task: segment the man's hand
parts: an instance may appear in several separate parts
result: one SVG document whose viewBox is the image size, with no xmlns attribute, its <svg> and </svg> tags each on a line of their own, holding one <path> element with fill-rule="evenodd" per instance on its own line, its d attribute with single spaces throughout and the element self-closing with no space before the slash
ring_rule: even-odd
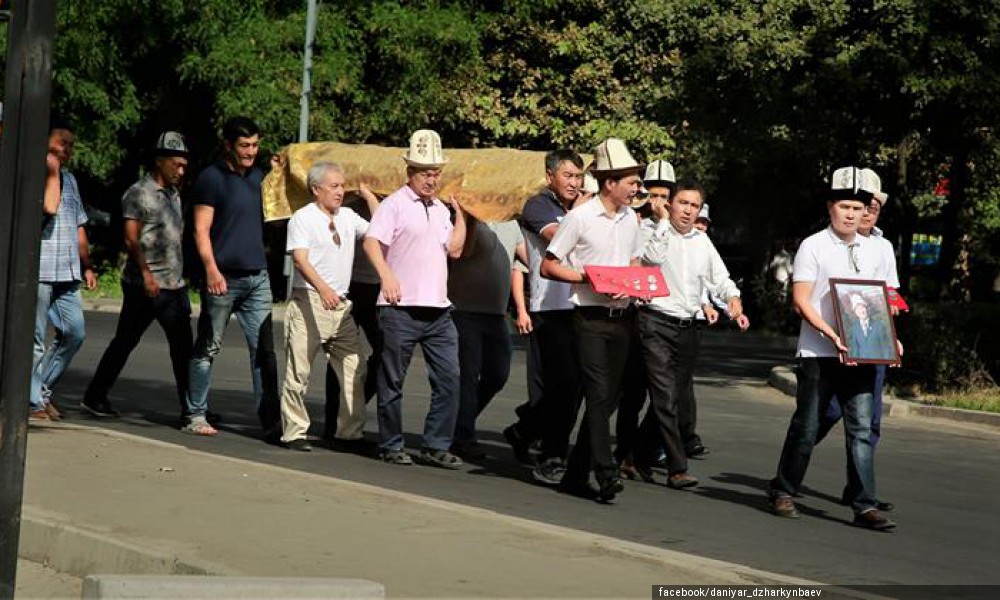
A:
<svg viewBox="0 0 1000 600">
<path fill-rule="evenodd" d="M 743 309 L 741 299 L 738 297 L 731 297 L 727 303 L 728 313 L 731 319 L 736 319 L 740 317 L 743 313 Z"/>
<path fill-rule="evenodd" d="M 147 271 L 143 275 L 143 280 L 145 292 L 147 297 L 154 298 L 159 294 L 160 290 L 159 286 L 151 272 Z"/>
<path fill-rule="evenodd" d="M 667 200 L 662 198 L 657 197 L 648 201 L 653 215 L 659 220 L 669 220 L 669 213 L 667 205 Z"/>
<path fill-rule="evenodd" d="M 87 290 L 92 290 L 96 289 L 97 285 L 97 278 L 91 266 L 89 266 L 84 268 L 83 272 L 84 282 Z"/>
<path fill-rule="evenodd" d="M 327 285 L 323 285 L 320 289 L 317 290 L 320 296 L 323 307 L 327 310 L 335 310 L 340 304 L 340 298 L 337 292 Z"/>
<path fill-rule="evenodd" d="M 706 319 L 709 325 L 714 325 L 718 321 L 719 317 L 719 313 L 715 308 L 707 304 L 703 306 L 703 311 Z"/>
<path fill-rule="evenodd" d="M 359 186 L 358 192 L 360 196 L 368 202 L 373 202 L 377 203 L 378 201 L 377 197 L 370 189 L 366 184 L 362 182 Z"/>
<path fill-rule="evenodd" d="M 61 165 L 60 161 L 53 153 L 49 152 L 46 156 L 46 164 L 47 172 L 48 176 L 58 176 Z"/>
<path fill-rule="evenodd" d="M 530 316 L 527 312 L 520 311 L 518 314 L 516 321 L 516 326 L 517 330 L 520 335 L 529 335 L 533 330 L 533 325 Z"/>
<path fill-rule="evenodd" d="M 226 280 L 222 274 L 218 269 L 214 269 L 213 271 L 206 273 L 206 283 L 209 294 L 219 296 L 226 295 L 228 290 Z"/>
<path fill-rule="evenodd" d="M 391 273 L 382 279 L 381 285 L 382 289 L 382 294 L 386 302 L 392 305 L 396 305 L 400 302 L 402 297 L 401 292 L 401 288 L 395 277 Z"/>
<path fill-rule="evenodd" d="M 740 316 L 735 319 L 736 322 L 741 331 L 747 331 L 750 325 L 750 322 L 748 318 L 745 314 L 741 314 Z"/>
</svg>

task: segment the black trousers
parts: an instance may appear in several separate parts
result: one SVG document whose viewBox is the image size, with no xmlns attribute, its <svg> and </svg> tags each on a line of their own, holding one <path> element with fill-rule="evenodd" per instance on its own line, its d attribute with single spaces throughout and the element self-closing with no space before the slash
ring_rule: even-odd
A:
<svg viewBox="0 0 1000 600">
<path fill-rule="evenodd" d="M 621 394 L 621 385 L 629 352 L 634 336 L 634 315 L 630 312 L 620 316 L 611 316 L 607 309 L 581 307 L 574 313 L 574 324 L 576 329 L 586 411 L 573 449 L 570 455 L 564 480 L 576 483 L 585 483 L 592 467 L 599 484 L 603 484 L 617 476 L 618 467 L 612 453 L 610 419 L 618 404 Z"/>
<path fill-rule="evenodd" d="M 130 355 L 154 319 L 160 324 L 167 338 L 181 415 L 186 414 L 189 379 L 188 372 L 193 340 L 190 320 L 191 310 L 187 287 L 176 290 L 161 290 L 155 298 L 146 297 L 144 288 L 122 283 L 123 301 L 115 334 L 99 363 L 85 393 L 85 400 L 89 403 L 97 403 L 105 400 L 124 367 Z"/>
<path fill-rule="evenodd" d="M 577 339 L 572 310 L 544 311 L 531 313 L 533 330 L 529 338 L 527 365 L 528 402 L 517 407 L 518 422 L 514 426 L 520 437 L 528 441 L 541 440 L 541 459 L 554 458 L 566 458 L 571 434 L 582 402 L 582 390 Z"/>
<path fill-rule="evenodd" d="M 668 470 L 670 474 L 686 472 L 688 467 L 681 424 L 683 418 L 692 418 L 681 413 L 683 404 L 691 392 L 700 333 L 695 325 L 683 327 L 670 321 L 666 316 L 651 310 L 641 310 L 637 318 L 637 329 L 645 360 L 652 415 L 648 412 L 643 424 L 643 433 L 640 437 L 641 443 L 634 451 L 637 462 L 649 464 L 655 457 L 656 443 L 663 440 L 668 456 Z M 654 434 L 654 425 L 658 425 L 659 437 Z M 693 428 L 693 420 L 688 424 Z"/>
<path fill-rule="evenodd" d="M 641 411 L 646 402 L 647 392 L 647 378 L 644 355 L 638 340 L 638 336 L 634 336 L 627 360 L 621 388 L 621 395 L 616 422 L 616 441 L 614 454 L 617 461 L 621 462 L 630 457 L 634 448 L 639 442 L 639 436 L 645 433 L 640 432 L 639 417 Z M 646 415 L 651 414 L 649 408 Z"/>
<path fill-rule="evenodd" d="M 358 282 L 351 282 L 348 293 L 353 304 L 351 314 L 356 323 L 364 332 L 365 336 L 372 348 L 371 356 L 367 359 L 364 391 L 366 402 L 370 402 L 376 393 L 378 367 L 381 355 L 382 339 L 378 323 L 376 302 L 380 291 L 380 285 Z M 325 380 L 325 391 L 326 395 L 324 437 L 332 440 L 335 436 L 340 398 L 340 383 L 333 368 L 327 364 Z"/>
</svg>

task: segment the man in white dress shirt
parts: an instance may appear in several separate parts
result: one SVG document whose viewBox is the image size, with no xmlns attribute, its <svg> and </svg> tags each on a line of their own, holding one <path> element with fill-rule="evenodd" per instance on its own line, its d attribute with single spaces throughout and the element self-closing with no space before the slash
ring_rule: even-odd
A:
<svg viewBox="0 0 1000 600">
<path fill-rule="evenodd" d="M 561 482 L 564 492 L 591 496 L 588 479 L 592 467 L 599 486 L 596 500 L 609 503 L 623 488 L 611 447 L 610 418 L 618 404 L 621 383 L 634 333 L 634 311 L 627 297 L 614 298 L 593 292 L 583 268 L 588 265 L 622 267 L 638 265 L 639 220 L 629 205 L 639 188 L 642 166 L 633 159 L 622 140 L 610 138 L 597 147 L 591 171 L 600 184 L 599 195 L 568 213 L 548 246 L 541 270 L 543 276 L 572 284 L 570 300 L 575 306 L 574 317 L 586 409 L 582 425 Z"/>
<path fill-rule="evenodd" d="M 698 484 L 698 480 L 688 473 L 688 463 L 680 426 L 680 409 L 691 384 L 699 340 L 696 316 L 702 306 L 703 286 L 726 302 L 732 319 L 743 315 L 740 294 L 720 256 L 708 236 L 693 227 L 704 201 L 704 193 L 697 181 L 685 180 L 677 183 L 667 203 L 661 199 L 651 200 L 651 207 L 659 222 L 656 231 L 643 249 L 642 259 L 645 264 L 659 266 L 670 291 L 669 296 L 654 299 L 640 310 L 637 319 L 637 330 L 646 361 L 650 398 L 667 452 L 668 470 L 668 486 L 675 489 L 689 488 Z M 653 457 L 654 447 L 634 450 L 637 468 L 648 467 Z M 643 440 L 656 439 L 649 436 L 642 436 Z"/>
</svg>

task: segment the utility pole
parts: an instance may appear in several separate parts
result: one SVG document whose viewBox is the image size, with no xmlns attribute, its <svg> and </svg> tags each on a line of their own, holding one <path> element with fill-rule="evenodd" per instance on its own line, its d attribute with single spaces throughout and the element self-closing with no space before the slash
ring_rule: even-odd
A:
<svg viewBox="0 0 1000 600">
<path fill-rule="evenodd" d="M 313 48 L 315 40 L 317 21 L 317 0 L 307 0 L 307 12 L 301 96 L 300 101 L 300 118 L 298 140 L 302 144 L 308 141 L 311 91 L 311 78 L 313 62 Z M 293 262 L 290 254 L 286 254 L 283 267 L 283 274 L 286 278 L 285 293 L 286 301 L 291 298 L 294 268 Z"/>
<path fill-rule="evenodd" d="M 307 0 L 307 13 L 301 97 L 300 102 L 300 119 L 298 141 L 302 143 L 308 141 L 311 92 L 311 78 L 313 63 L 313 48 L 315 40 L 317 21 L 317 0 Z"/>
<path fill-rule="evenodd" d="M 28 396 L 33 358 L 34 323 L 46 164 L 56 0 L 20 0 L 11 7 L 7 46 L 3 136 L 0 145 L 0 598 L 14 597 L 23 492 L 27 429 Z"/>
</svg>

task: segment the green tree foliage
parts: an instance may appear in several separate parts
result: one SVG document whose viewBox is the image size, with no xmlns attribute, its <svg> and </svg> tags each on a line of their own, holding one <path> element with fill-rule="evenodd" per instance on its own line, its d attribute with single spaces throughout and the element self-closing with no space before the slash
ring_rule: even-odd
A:
<svg viewBox="0 0 1000 600">
<path fill-rule="evenodd" d="M 955 274 L 955 289 L 967 289 L 971 268 L 996 268 L 980 255 L 998 247 L 997 180 L 1000 152 L 997 134 L 1000 87 L 1000 0 L 971 4 L 954 0 L 583 0 L 517 0 L 501 3 L 474 0 L 368 1 L 320 2 L 310 124 L 311 138 L 401 145 L 416 127 L 438 128 L 449 146 L 543 149 L 566 145 L 586 150 L 609 134 L 625 138 L 640 159 L 670 158 L 681 175 L 698 175 L 707 185 L 716 215 L 757 263 L 774 240 L 806 233 L 822 221 L 823 179 L 835 163 L 851 161 L 878 169 L 893 199 L 886 222 L 903 239 L 931 214 L 946 239 L 946 275 Z M 273 150 L 297 137 L 306 0 L 76 0 L 60 3 L 55 73 L 55 109 L 79 130 L 76 171 L 105 189 L 108 208 L 135 176 L 143 153 L 160 129 L 175 128 L 188 135 L 200 164 L 213 153 L 221 120 L 237 112 L 252 115 L 265 129 L 265 145 Z M 943 175 L 952 179 L 952 194 L 943 201 L 929 194 Z"/>
</svg>

